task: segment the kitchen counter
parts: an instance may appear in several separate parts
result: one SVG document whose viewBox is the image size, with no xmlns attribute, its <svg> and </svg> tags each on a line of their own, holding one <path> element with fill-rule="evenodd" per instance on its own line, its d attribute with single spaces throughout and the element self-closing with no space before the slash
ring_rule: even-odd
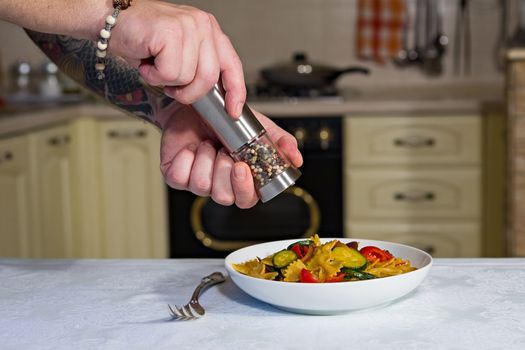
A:
<svg viewBox="0 0 525 350">
<path fill-rule="evenodd" d="M 8 135 L 20 133 L 30 130 L 42 128 L 84 117 L 106 119 L 116 119 L 129 118 L 120 110 L 107 104 L 95 103 L 81 103 L 83 104 L 60 106 L 61 105 L 43 107 L 33 110 L 27 107 L 19 110 L 13 109 L 7 110 L 0 113 L 0 137 Z"/>
<path fill-rule="evenodd" d="M 504 86 L 499 84 L 460 85 L 388 86 L 381 86 L 347 87 L 341 89 L 341 99 L 325 98 L 318 101 L 290 100 L 286 102 L 264 101 L 255 101 L 249 104 L 253 108 L 265 114 L 279 116 L 360 115 L 394 115 L 458 113 L 479 113 L 485 103 L 503 102 L 504 96 Z"/>
<path fill-rule="evenodd" d="M 204 292 L 200 300 L 207 310 L 205 318 L 192 321 L 169 321 L 167 303 L 182 304 L 186 302 L 200 278 L 214 271 L 225 271 L 222 259 L 138 260 L 18 260 L 0 259 L 0 326 L 3 349 L 276 349 L 334 349 L 354 347 L 360 349 L 523 349 L 525 343 L 525 259 L 436 259 L 428 277 L 416 291 L 399 300 L 384 306 L 335 316 L 310 316 L 287 313 L 250 297 L 239 289 L 229 280 Z"/>
<path fill-rule="evenodd" d="M 269 116 L 292 117 L 346 115 L 381 115 L 455 113 L 478 113 L 485 102 L 497 102 L 503 99 L 503 86 L 498 84 L 481 85 L 419 86 L 395 87 L 391 86 L 381 87 L 341 88 L 341 99 L 325 99 L 310 101 L 299 100 L 277 101 L 248 101 L 251 107 Z M 25 107 L 19 110 L 13 109 L 0 111 L 0 137 L 25 131 L 29 129 L 43 127 L 81 117 L 110 118 L 126 118 L 124 113 L 108 105 L 101 103 L 82 103 L 84 104 L 38 108 Z"/>
</svg>

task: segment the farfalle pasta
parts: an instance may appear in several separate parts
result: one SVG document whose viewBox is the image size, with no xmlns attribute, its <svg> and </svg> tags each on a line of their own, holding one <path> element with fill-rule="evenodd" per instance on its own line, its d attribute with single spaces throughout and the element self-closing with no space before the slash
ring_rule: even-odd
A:
<svg viewBox="0 0 525 350">
<path fill-rule="evenodd" d="M 322 244 L 317 234 L 308 239 L 296 242 L 277 252 L 261 259 L 260 257 L 238 264 L 233 264 L 233 268 L 240 273 L 257 278 L 287 282 L 316 283 L 352 281 L 372 279 L 397 275 L 415 270 L 409 261 L 394 256 L 389 252 L 374 246 L 368 246 L 358 249 L 358 242 L 343 243 L 337 239 Z"/>
</svg>

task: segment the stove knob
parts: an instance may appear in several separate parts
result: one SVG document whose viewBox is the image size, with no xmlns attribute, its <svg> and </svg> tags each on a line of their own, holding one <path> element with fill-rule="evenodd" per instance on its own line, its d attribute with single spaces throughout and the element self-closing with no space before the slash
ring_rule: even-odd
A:
<svg viewBox="0 0 525 350">
<path fill-rule="evenodd" d="M 301 127 L 297 127 L 293 132 L 293 134 L 296 139 L 298 143 L 298 148 L 300 149 L 304 147 L 304 145 L 307 135 L 307 133 L 305 129 Z"/>
<path fill-rule="evenodd" d="M 322 150 L 326 150 L 328 149 L 330 145 L 330 141 L 332 137 L 330 129 L 326 127 L 324 127 L 319 130 L 319 132 L 320 146 Z"/>
</svg>

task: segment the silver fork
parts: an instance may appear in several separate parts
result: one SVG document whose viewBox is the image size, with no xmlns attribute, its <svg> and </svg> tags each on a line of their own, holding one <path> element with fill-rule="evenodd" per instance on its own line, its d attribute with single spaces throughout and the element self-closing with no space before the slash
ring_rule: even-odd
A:
<svg viewBox="0 0 525 350">
<path fill-rule="evenodd" d="M 192 295 L 191 300 L 185 305 L 181 307 L 175 306 L 173 307 L 168 304 L 168 306 L 172 320 L 189 320 L 199 318 L 204 316 L 205 312 L 204 308 L 199 303 L 198 299 L 202 291 L 207 287 L 224 282 L 226 277 L 220 272 L 215 272 L 202 278 L 201 282 L 196 288 Z"/>
</svg>

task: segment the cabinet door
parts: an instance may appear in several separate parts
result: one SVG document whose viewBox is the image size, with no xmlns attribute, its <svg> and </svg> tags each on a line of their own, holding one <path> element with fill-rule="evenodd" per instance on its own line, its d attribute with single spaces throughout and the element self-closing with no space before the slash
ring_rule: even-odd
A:
<svg viewBox="0 0 525 350">
<path fill-rule="evenodd" d="M 32 214 L 30 200 L 31 191 L 30 184 L 29 145 L 27 137 L 19 137 L 10 139 L 0 140 L 0 257 L 30 257 L 31 251 Z"/>
<path fill-rule="evenodd" d="M 74 258 L 74 229 L 72 213 L 74 203 L 72 181 L 72 170 L 71 137 L 68 126 L 61 126 L 32 133 L 30 136 L 32 151 L 34 157 L 32 173 L 36 213 L 36 222 L 38 235 L 35 240 L 37 247 L 36 256 L 44 258 Z"/>
<path fill-rule="evenodd" d="M 101 151 L 102 215 L 102 224 L 103 230 L 102 241 L 104 256 L 114 258 L 163 258 L 167 256 L 167 244 L 166 201 L 165 186 L 161 176 L 159 164 L 159 156 L 160 134 L 154 127 L 138 121 L 109 121 L 100 123 L 99 132 Z"/>
<path fill-rule="evenodd" d="M 345 125 L 345 131 L 347 136 L 345 140 L 348 153 L 347 164 L 352 165 L 387 165 L 444 164 L 468 165 L 479 164 L 481 155 L 480 146 L 481 124 L 479 115 L 466 116 L 405 117 L 401 116 L 378 117 L 355 117 L 349 118 Z"/>
<path fill-rule="evenodd" d="M 349 236 L 358 239 L 368 239 L 393 242 L 409 245 L 425 251 L 437 258 L 480 257 L 482 252 L 481 250 L 480 227 L 476 222 L 464 223 L 441 223 L 437 222 L 419 223 L 380 223 L 358 222 L 347 222 L 346 228 Z"/>
<path fill-rule="evenodd" d="M 475 168 L 452 168 L 443 170 L 430 168 L 412 169 L 384 168 L 360 168 L 347 171 L 348 184 L 346 197 L 349 199 L 347 213 L 352 219 L 409 219 L 413 220 L 445 218 L 470 219 L 479 219 L 481 210 L 480 199 L 481 183 L 480 170 Z"/>
</svg>

